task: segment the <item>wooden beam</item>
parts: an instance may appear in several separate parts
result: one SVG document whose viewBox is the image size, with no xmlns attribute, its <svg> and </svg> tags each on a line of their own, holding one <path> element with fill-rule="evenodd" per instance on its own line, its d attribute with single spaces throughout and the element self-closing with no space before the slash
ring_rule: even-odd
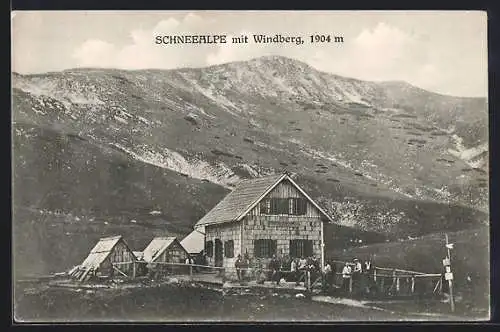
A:
<svg viewBox="0 0 500 332">
<path fill-rule="evenodd" d="M 117 270 L 117 271 L 126 277 L 127 277 L 129 276 L 115 266 L 114 263 L 112 265 L 113 269 Z"/>
</svg>

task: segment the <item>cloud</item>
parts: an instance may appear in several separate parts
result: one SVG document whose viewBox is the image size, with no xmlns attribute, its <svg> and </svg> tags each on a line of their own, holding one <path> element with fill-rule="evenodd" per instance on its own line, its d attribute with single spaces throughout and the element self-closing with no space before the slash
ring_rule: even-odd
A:
<svg viewBox="0 0 500 332">
<path fill-rule="evenodd" d="M 198 15 L 190 13 L 180 20 L 171 17 L 158 23 L 150 29 L 134 29 L 129 34 L 129 42 L 124 45 L 119 46 L 106 41 L 95 39 L 87 40 L 76 48 L 72 55 L 78 66 L 131 69 L 141 69 L 152 68 L 167 69 L 188 66 L 198 66 L 205 62 L 205 56 L 210 46 L 190 45 L 177 45 L 173 47 L 155 44 L 155 36 L 160 35 L 189 34 L 201 33 L 207 31 L 208 27 L 213 21 L 204 19 Z"/>
<path fill-rule="evenodd" d="M 373 81 L 403 80 L 423 88 L 438 92 L 461 95 L 481 94 L 482 86 L 474 87 L 475 82 L 487 82 L 480 76 L 482 71 L 478 70 L 476 58 L 471 58 L 456 56 L 457 51 L 462 54 L 467 53 L 454 41 L 446 42 L 431 35 L 419 34 L 382 21 L 371 27 L 363 29 L 351 37 L 345 37 L 344 43 L 291 45 L 273 44 L 256 44 L 251 40 L 246 44 L 232 44 L 230 38 L 245 35 L 252 39 L 252 34 L 263 28 L 257 25 L 251 29 L 232 25 L 227 37 L 229 43 L 213 45 L 180 44 L 173 46 L 155 44 L 155 36 L 161 35 L 222 33 L 221 21 L 209 16 L 205 17 L 190 13 L 180 18 L 171 17 L 160 21 L 152 27 L 131 30 L 126 41 L 121 43 L 95 39 L 86 40 L 74 50 L 73 55 L 77 66 L 131 69 L 144 69 L 149 68 L 168 69 L 182 67 L 199 67 L 237 61 L 243 61 L 266 55 L 281 55 L 303 61 L 320 70 L 358 79 Z M 417 29 L 420 33 L 425 30 Z"/>
<path fill-rule="evenodd" d="M 420 71 L 422 66 L 428 65 L 426 50 L 419 37 L 382 22 L 371 29 L 365 29 L 351 42 L 344 43 L 342 52 L 337 52 L 338 56 L 333 60 L 329 54 L 324 51 L 316 52 L 311 58 L 311 62 L 320 69 L 331 71 L 344 75 L 366 80 L 407 80 L 414 77 L 415 73 Z"/>
</svg>

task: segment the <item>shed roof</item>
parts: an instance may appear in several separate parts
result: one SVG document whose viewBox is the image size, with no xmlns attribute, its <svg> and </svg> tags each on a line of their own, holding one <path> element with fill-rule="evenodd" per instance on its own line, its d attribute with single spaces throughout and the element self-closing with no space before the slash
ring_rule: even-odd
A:
<svg viewBox="0 0 500 332">
<path fill-rule="evenodd" d="M 201 252 L 204 248 L 205 234 L 195 229 L 189 234 L 180 242 L 183 247 L 185 248 L 188 253 L 193 254 L 197 254 Z"/>
<path fill-rule="evenodd" d="M 109 237 L 101 238 L 91 251 L 87 257 L 80 266 L 87 268 L 92 268 L 97 269 L 113 250 L 118 243 L 123 240 L 122 236 L 113 236 Z"/>
<path fill-rule="evenodd" d="M 175 237 L 155 237 L 148 245 L 143 252 L 143 259 L 147 262 L 151 262 L 157 259 L 174 241 L 177 241 Z"/>
<path fill-rule="evenodd" d="M 315 202 L 289 177 L 287 173 L 257 178 L 248 180 L 244 180 L 238 183 L 235 189 L 231 192 L 211 210 L 197 222 L 195 226 L 203 226 L 241 220 L 253 207 L 257 204 L 275 187 L 284 180 L 287 180 L 309 200 L 329 221 L 333 221 L 329 215 Z"/>
</svg>

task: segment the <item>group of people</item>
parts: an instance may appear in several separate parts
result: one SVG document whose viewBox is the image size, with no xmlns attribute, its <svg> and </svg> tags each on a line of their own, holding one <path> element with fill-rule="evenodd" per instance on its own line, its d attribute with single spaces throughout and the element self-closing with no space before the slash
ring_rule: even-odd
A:
<svg viewBox="0 0 500 332">
<path fill-rule="evenodd" d="M 274 254 L 267 267 L 260 267 L 255 271 L 267 270 L 268 273 L 262 273 L 265 277 L 256 279 L 261 281 L 268 280 L 279 285 L 282 280 L 289 282 L 295 282 L 297 286 L 301 283 L 306 284 L 308 277 L 311 284 L 321 279 L 323 290 L 327 291 L 337 287 L 335 282 L 337 273 L 337 268 L 335 263 L 331 260 L 326 260 L 325 265 L 321 268 L 321 263 L 315 256 L 307 257 L 294 258 L 286 256 L 281 259 Z M 373 273 L 374 269 L 371 260 L 361 261 L 356 258 L 351 262 L 345 262 L 341 272 L 342 277 L 341 290 L 346 293 L 356 293 L 364 291 L 370 292 L 373 282 Z M 238 280 L 240 281 L 244 280 L 245 273 L 251 265 L 248 255 L 244 257 L 238 254 L 235 264 Z"/>
<path fill-rule="evenodd" d="M 374 269 L 371 260 L 364 261 L 363 264 L 359 259 L 355 258 L 352 262 L 345 262 L 342 271 L 342 284 L 341 288 L 343 292 L 348 293 L 352 292 L 356 293 L 365 292 L 363 291 L 369 292 L 373 285 L 374 280 L 373 275 Z"/>
</svg>

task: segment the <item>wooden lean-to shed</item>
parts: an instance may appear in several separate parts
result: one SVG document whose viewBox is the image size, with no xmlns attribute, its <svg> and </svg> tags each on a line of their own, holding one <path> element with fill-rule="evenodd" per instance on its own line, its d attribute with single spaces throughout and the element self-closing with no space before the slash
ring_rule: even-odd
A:
<svg viewBox="0 0 500 332">
<path fill-rule="evenodd" d="M 184 268 L 178 264 L 184 264 L 189 255 L 189 254 L 175 237 L 155 237 L 143 251 L 143 260 L 148 263 L 147 268 L 152 272 L 167 272 L 171 273 L 178 272 L 186 272 Z"/>
<path fill-rule="evenodd" d="M 197 229 L 195 229 L 190 233 L 180 242 L 181 244 L 192 257 L 198 256 L 199 255 L 203 253 L 205 245 L 205 234 L 201 231 Z"/>
<path fill-rule="evenodd" d="M 89 279 L 93 276 L 102 277 L 127 276 L 132 276 L 133 272 L 134 264 L 136 257 L 125 242 L 122 236 L 112 236 L 100 239 L 80 266 L 72 272 L 72 276 L 82 281 Z"/>
<path fill-rule="evenodd" d="M 188 253 L 175 237 L 155 237 L 148 245 L 143 252 L 143 257 L 144 261 L 151 263 L 165 262 L 166 263 L 185 263 L 186 258 L 190 255 Z"/>
</svg>

